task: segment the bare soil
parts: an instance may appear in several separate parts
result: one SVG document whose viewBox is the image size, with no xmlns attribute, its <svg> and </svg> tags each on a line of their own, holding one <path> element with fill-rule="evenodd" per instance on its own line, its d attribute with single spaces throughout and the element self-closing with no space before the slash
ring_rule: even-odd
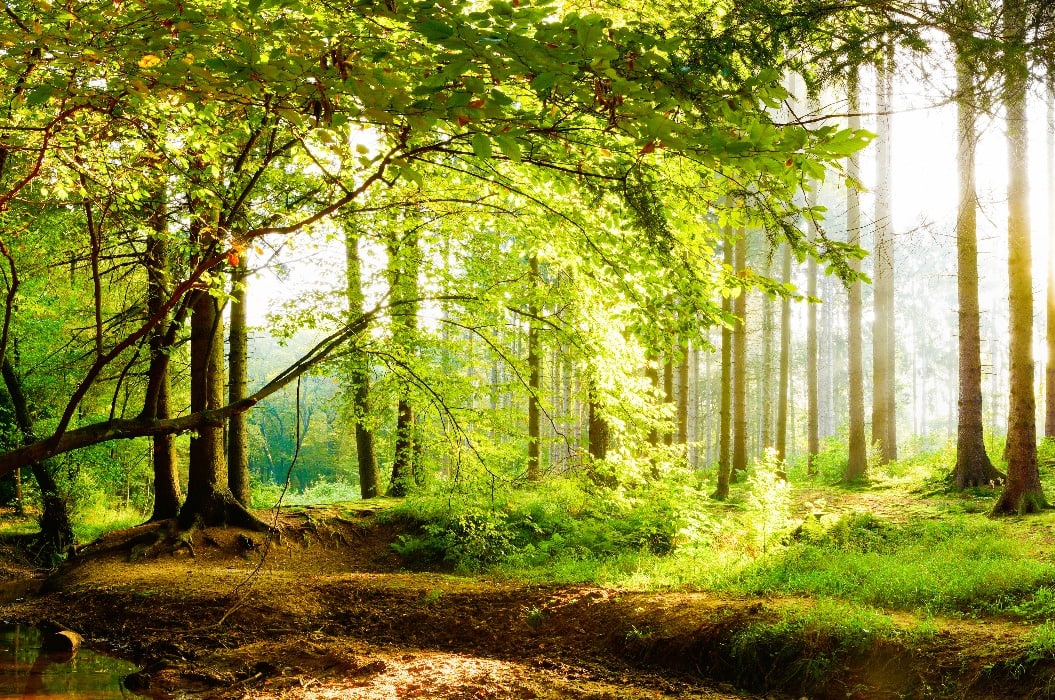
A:
<svg viewBox="0 0 1055 700">
<path fill-rule="evenodd" d="M 319 506 L 283 514 L 276 539 L 231 528 L 192 532 L 184 545 L 153 545 L 166 525 L 149 525 L 109 534 L 81 551 L 46 581 L 41 592 L 0 607 L 3 618 L 27 622 L 52 621 L 82 634 L 89 644 L 142 662 L 144 671 L 127 680 L 130 686 L 157 697 L 246 698 L 703 698 L 766 697 L 857 698 L 928 697 L 1010 698 L 1049 696 L 1052 666 L 1024 661 L 1020 641 L 1029 628 L 997 621 L 940 620 L 938 634 L 923 646 L 880 644 L 851 658 L 839 658 L 816 678 L 788 660 L 786 649 L 755 650 L 751 667 L 729 649 L 732 633 L 750 622 L 777 620 L 785 607 L 812 604 L 802 599 L 736 599 L 696 593 L 650 593 L 581 586 L 552 587 L 457 576 L 436 572 L 410 573 L 390 547 L 401 526 L 375 523 L 370 512 Z M 26 578 L 29 572 L 12 565 L 0 570 L 0 581 Z M 910 628 L 916 621 L 905 615 L 898 622 Z"/>
</svg>

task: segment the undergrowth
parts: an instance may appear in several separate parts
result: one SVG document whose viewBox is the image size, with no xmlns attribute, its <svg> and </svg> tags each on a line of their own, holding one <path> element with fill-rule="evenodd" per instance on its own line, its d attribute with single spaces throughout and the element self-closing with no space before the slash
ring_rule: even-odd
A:
<svg viewBox="0 0 1055 700">
<path fill-rule="evenodd" d="M 555 583 L 585 583 L 650 590 L 705 590 L 750 596 L 791 595 L 835 600 L 865 608 L 914 610 L 926 615 L 997 615 L 1034 622 L 1055 621 L 1055 564 L 1044 538 L 1050 514 L 1024 521 L 987 519 L 996 491 L 980 488 L 961 494 L 950 493 L 947 479 L 955 457 L 951 449 L 927 450 L 923 444 L 903 450 L 907 457 L 890 465 L 872 465 L 867 483 L 844 488 L 831 479 L 841 468 L 837 449 L 830 445 L 817 464 L 819 475 L 806 477 L 802 463 L 787 466 L 791 483 L 812 488 L 808 499 L 796 494 L 780 476 L 785 468 L 771 455 L 754 465 L 726 503 L 709 499 L 712 484 L 697 474 L 683 473 L 634 487 L 600 488 L 587 481 L 556 479 L 524 489 L 476 492 L 465 486 L 412 496 L 392 514 L 419 526 L 393 545 L 411 569 L 437 567 Z M 1041 464 L 1055 464 L 1055 446 L 1043 447 Z M 844 505 L 856 493 L 865 505 Z"/>
</svg>

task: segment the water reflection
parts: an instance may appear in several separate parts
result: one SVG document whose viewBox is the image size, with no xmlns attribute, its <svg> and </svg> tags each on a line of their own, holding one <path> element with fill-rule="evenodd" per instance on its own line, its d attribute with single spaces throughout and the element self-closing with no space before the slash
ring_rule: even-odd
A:
<svg viewBox="0 0 1055 700">
<path fill-rule="evenodd" d="M 38 628 L 22 625 L 0 625 L 0 698 L 20 698 L 28 700 L 42 698 L 59 698 L 86 700 L 110 700 L 116 698 L 134 698 L 139 696 L 124 688 L 120 682 L 123 677 L 139 669 L 131 662 L 106 656 L 83 648 L 74 653 L 46 651 L 42 649 L 42 633 Z"/>
</svg>

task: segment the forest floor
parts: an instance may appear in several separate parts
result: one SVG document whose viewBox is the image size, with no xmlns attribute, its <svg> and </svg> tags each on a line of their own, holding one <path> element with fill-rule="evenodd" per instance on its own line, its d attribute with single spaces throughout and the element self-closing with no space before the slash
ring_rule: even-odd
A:
<svg viewBox="0 0 1055 700">
<path fill-rule="evenodd" d="M 246 698 L 709 698 L 759 697 L 864 698 L 923 697 L 994 698 L 1044 697 L 1052 693 L 1052 664 L 1025 661 L 1019 641 L 1031 627 L 1002 620 L 935 619 L 936 633 L 921 641 L 905 634 L 903 643 L 879 642 L 824 666 L 823 677 L 811 676 L 808 691 L 761 694 L 764 687 L 787 689 L 776 680 L 797 662 L 782 650 L 754 653 L 755 662 L 735 662 L 729 648 L 732 632 L 752 622 L 779 621 L 784 609 L 814 605 L 810 598 L 740 598 L 704 593 L 627 591 L 588 586 L 543 586 L 489 578 L 407 572 L 390 545 L 401 532 L 399 523 L 376 524 L 369 504 L 298 508 L 282 514 L 277 539 L 229 528 L 197 531 L 188 544 L 159 554 L 148 549 L 158 525 L 114 532 L 85 547 L 45 583 L 41 593 L 0 606 L 4 619 L 35 623 L 47 619 L 83 634 L 90 646 L 111 650 L 145 665 L 128 684 L 157 697 Z M 32 573 L 13 564 L 0 569 L 0 577 L 18 581 Z M 907 631 L 919 623 L 910 613 L 893 617 Z M 755 687 L 756 696 L 734 688 Z"/>
</svg>

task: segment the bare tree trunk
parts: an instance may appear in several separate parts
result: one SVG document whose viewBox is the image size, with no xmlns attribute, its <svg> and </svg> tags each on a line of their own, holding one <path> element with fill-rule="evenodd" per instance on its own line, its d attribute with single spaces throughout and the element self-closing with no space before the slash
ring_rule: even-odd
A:
<svg viewBox="0 0 1055 700">
<path fill-rule="evenodd" d="M 664 401 L 668 406 L 674 403 L 675 399 L 674 392 L 674 366 L 669 352 L 664 355 L 663 370 L 663 383 Z M 664 445 L 671 446 L 674 442 L 674 435 L 669 426 L 664 432 Z"/>
<path fill-rule="evenodd" d="M 781 326 L 777 407 L 776 436 L 775 447 L 778 459 L 783 461 L 786 456 L 789 398 L 791 330 L 791 313 L 790 298 L 784 297 L 781 304 Z M 791 278 L 792 252 L 789 244 L 785 243 L 783 247 L 781 277 L 783 284 L 790 284 Z"/>
<path fill-rule="evenodd" d="M 1046 79 L 1046 140 L 1048 219 L 1049 227 L 1047 269 L 1046 324 L 1046 340 L 1047 352 L 1045 386 L 1045 436 L 1050 439 L 1055 439 L 1055 76 L 1049 67 Z"/>
<path fill-rule="evenodd" d="M 890 115 L 894 53 L 890 50 L 878 72 L 877 85 L 876 219 L 874 274 L 875 321 L 873 327 L 873 374 L 872 443 L 879 443 L 881 463 L 886 463 L 897 459 L 895 406 L 896 402 L 894 365 L 895 359 L 894 315 L 894 265 L 892 227 L 891 115 Z"/>
<path fill-rule="evenodd" d="M 677 441 L 679 445 L 686 446 L 689 440 L 689 400 L 690 396 L 689 373 L 690 348 L 687 343 L 682 349 L 682 354 L 678 366 L 678 382 L 679 386 L 677 420 L 678 428 Z M 689 457 L 685 452 L 686 460 Z"/>
<path fill-rule="evenodd" d="M 248 272 L 247 250 L 241 256 L 231 275 L 230 329 L 228 339 L 228 395 L 230 404 L 247 397 L 248 392 L 248 331 L 245 305 L 247 296 Z M 232 493 L 237 500 L 247 507 L 251 505 L 248 441 L 248 428 L 247 413 L 234 414 L 228 421 L 227 448 L 228 481 Z"/>
<path fill-rule="evenodd" d="M 720 381 L 720 395 L 719 460 L 716 490 L 713 495 L 714 499 L 723 500 L 728 499 L 731 476 L 731 463 L 730 454 L 731 438 L 732 332 L 728 326 L 722 325 Z M 734 264 L 732 233 L 730 229 L 725 228 L 723 244 L 723 261 L 725 269 L 732 270 Z M 722 297 L 722 311 L 727 317 L 732 311 L 732 300 L 727 296 Z"/>
<path fill-rule="evenodd" d="M 808 301 L 807 309 L 806 352 L 807 418 L 807 474 L 812 475 L 816 473 L 815 458 L 819 451 L 819 411 L 818 366 L 817 309 L 817 304 Z M 807 297 L 812 299 L 817 297 L 817 263 L 814 257 L 810 255 L 807 265 Z M 817 223 L 811 214 L 807 223 L 809 239 L 814 242 L 818 236 Z M 807 207 L 812 208 L 816 203 L 816 190 L 810 190 L 807 195 Z M 815 186 L 820 187 L 818 182 Z"/>
<path fill-rule="evenodd" d="M 848 460 L 844 480 L 849 482 L 865 478 L 867 470 L 867 456 L 865 435 L 862 341 L 861 325 L 862 321 L 861 283 L 855 280 L 850 283 L 848 293 L 848 384 L 849 421 Z M 847 174 L 851 182 L 847 190 L 847 211 L 846 222 L 848 243 L 857 247 L 860 243 L 860 211 L 859 194 L 854 183 L 859 182 L 860 172 L 859 155 L 856 153 L 848 157 Z M 857 73 L 855 69 L 849 84 L 849 129 L 860 129 L 860 119 L 856 114 L 859 110 Z M 850 265 L 854 273 L 860 272 L 860 261 L 855 258 Z"/>
<path fill-rule="evenodd" d="M 188 493 L 179 515 L 181 526 L 188 527 L 197 524 L 206 526 L 232 524 L 254 529 L 265 529 L 266 525 L 251 515 L 230 491 L 224 446 L 222 422 L 204 424 L 192 434 L 190 439 Z M 218 409 L 224 405 L 224 359 L 223 322 L 218 300 L 206 290 L 195 290 L 190 305 L 190 354 L 191 366 L 190 409 L 192 413 Z M 220 242 L 218 235 L 218 211 L 211 203 L 192 201 L 190 242 L 202 256 L 208 255 Z"/>
<path fill-rule="evenodd" d="M 738 471 L 747 471 L 747 337 L 746 333 L 747 319 L 747 289 L 743 288 L 734 300 L 734 314 L 737 318 L 733 332 L 733 441 L 732 480 L 736 481 Z M 747 238 L 746 231 L 741 231 L 734 247 L 734 262 L 736 274 L 742 278 L 746 270 L 747 252 Z"/>
<path fill-rule="evenodd" d="M 363 499 L 374 498 L 382 494 L 380 471 L 376 452 L 373 432 L 365 426 L 370 410 L 370 366 L 367 356 L 360 352 L 353 358 L 350 380 L 352 384 L 352 403 L 360 492 Z M 360 240 L 349 223 L 345 225 L 346 281 L 349 321 L 363 314 L 364 297 L 359 246 Z"/>
<path fill-rule="evenodd" d="M 1035 512 L 1047 506 L 1040 481 L 1036 450 L 1036 410 L 1033 383 L 1032 334 L 1033 318 L 1031 245 L 1028 194 L 1028 143 L 1026 105 L 1028 70 L 1023 47 L 1025 36 L 1026 8 L 1023 0 L 1007 0 L 1004 4 L 1005 39 L 1012 53 L 1005 63 L 1004 101 L 1007 119 L 1008 162 L 1009 332 L 1010 373 L 1009 378 L 1010 402 L 1006 450 L 1008 469 L 1006 486 L 993 510 L 994 515 Z"/>
<path fill-rule="evenodd" d="M 540 453 L 541 442 L 540 415 L 541 371 L 541 354 L 540 333 L 537 318 L 539 310 L 532 294 L 533 300 L 529 308 L 528 331 L 528 355 L 527 359 L 529 372 L 528 413 L 528 451 L 526 476 L 529 481 L 538 481 L 541 476 Z M 531 285 L 535 287 L 539 279 L 539 267 L 537 255 L 532 255 L 529 261 Z"/>
<path fill-rule="evenodd" d="M 958 92 L 958 168 L 960 180 L 959 211 L 957 222 L 957 277 L 959 309 L 958 321 L 959 349 L 959 401 L 956 463 L 952 477 L 956 490 L 997 482 L 1004 477 L 992 464 L 984 445 L 982 415 L 980 315 L 979 311 L 976 210 L 977 200 L 975 182 L 976 112 L 974 106 L 975 95 L 970 68 L 960 57 L 957 62 Z"/>
<path fill-rule="evenodd" d="M 167 220 L 167 207 L 164 193 L 157 191 L 155 205 L 150 215 L 151 230 L 146 242 L 145 263 L 147 278 L 147 313 L 151 318 L 159 313 L 168 294 L 169 248 L 166 238 Z M 164 520 L 177 517 L 182 499 L 173 434 L 152 437 L 152 453 L 154 500 L 151 521 Z M 169 354 L 171 348 L 167 338 L 168 318 L 160 322 L 150 336 L 150 364 L 148 375 L 157 385 L 156 398 L 153 409 L 154 416 L 158 419 L 167 419 L 171 417 L 170 401 Z"/>
</svg>

